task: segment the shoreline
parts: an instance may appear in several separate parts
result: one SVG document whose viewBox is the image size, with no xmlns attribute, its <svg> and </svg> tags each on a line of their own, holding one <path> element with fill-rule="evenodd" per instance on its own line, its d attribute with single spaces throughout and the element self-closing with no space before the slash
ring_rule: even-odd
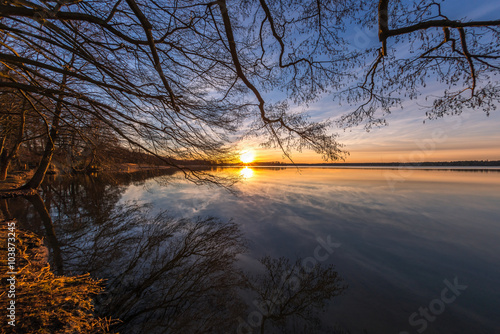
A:
<svg viewBox="0 0 500 334">
<path fill-rule="evenodd" d="M 112 333 L 108 328 L 118 320 L 98 317 L 93 303 L 94 297 L 104 292 L 104 284 L 102 280 L 92 278 L 90 274 L 72 275 L 55 274 L 49 262 L 50 249 L 44 242 L 44 238 L 30 231 L 19 228 L 16 219 L 4 219 L 0 217 L 1 232 L 0 241 L 2 250 L 7 254 L 7 250 L 12 253 L 13 260 L 3 262 L 1 279 L 9 283 L 9 294 L 5 293 L 2 302 L 3 307 L 8 310 L 8 324 L 13 327 L 15 333 L 26 332 L 48 332 L 59 333 L 66 332 L 93 333 Z"/>
<path fill-rule="evenodd" d="M 246 165 L 237 165 L 215 166 L 211 167 L 226 168 L 288 168 L 329 169 L 372 169 L 395 170 L 409 169 L 420 170 L 437 170 L 460 171 L 500 171 L 500 166 L 409 166 L 405 165 L 397 166 L 340 166 L 318 165 L 299 165 L 301 164 L 293 165 L 253 165 L 250 164 Z"/>
<path fill-rule="evenodd" d="M 31 196 L 38 193 L 38 189 L 19 190 L 15 190 L 25 184 L 33 175 L 35 173 L 35 169 L 27 171 L 14 171 L 10 172 L 5 180 L 0 182 L 0 199 L 6 199 L 21 196 Z M 97 172 L 95 173 L 118 174 L 133 174 L 138 172 L 157 171 L 162 171 L 172 169 L 172 167 L 166 166 L 156 166 L 132 164 L 120 164 L 114 168 L 106 169 Z M 71 173 L 59 171 L 58 172 L 49 174 L 48 172 L 46 176 L 72 175 Z M 72 174 L 77 176 L 78 174 Z"/>
<path fill-rule="evenodd" d="M 215 168 L 278 168 L 283 169 L 287 168 L 324 169 L 364 169 L 405 170 L 442 171 L 453 171 L 500 172 L 500 166 L 496 165 L 435 165 L 387 164 L 338 164 L 334 165 L 328 164 L 305 164 L 261 165 L 248 164 L 220 165 L 202 165 L 182 166 L 188 168 L 201 168 L 209 170 Z M 36 194 L 38 190 L 16 190 L 30 179 L 36 170 L 27 171 L 13 171 L 8 174 L 6 180 L 0 181 L 0 199 L 10 198 L 20 196 L 27 196 Z M 108 169 L 105 168 L 94 173 L 117 174 L 132 174 L 138 172 L 171 170 L 176 168 L 169 166 L 161 166 L 143 165 L 131 163 L 123 163 Z M 70 175 L 71 173 L 59 171 L 54 175 Z"/>
<path fill-rule="evenodd" d="M 29 171 L 14 171 L 8 174 L 6 180 L 0 181 L 0 199 L 6 199 L 21 196 L 28 196 L 37 194 L 39 192 L 36 190 L 15 190 L 25 184 L 32 176 L 34 173 L 34 169 Z"/>
</svg>

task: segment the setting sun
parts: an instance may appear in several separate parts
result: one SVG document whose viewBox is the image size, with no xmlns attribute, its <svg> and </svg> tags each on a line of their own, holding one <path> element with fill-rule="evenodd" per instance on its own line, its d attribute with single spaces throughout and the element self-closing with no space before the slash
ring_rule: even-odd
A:
<svg viewBox="0 0 500 334">
<path fill-rule="evenodd" d="M 254 161 L 255 157 L 255 153 L 252 151 L 245 151 L 247 152 L 243 152 L 240 156 L 240 160 L 244 163 L 250 163 Z"/>
</svg>

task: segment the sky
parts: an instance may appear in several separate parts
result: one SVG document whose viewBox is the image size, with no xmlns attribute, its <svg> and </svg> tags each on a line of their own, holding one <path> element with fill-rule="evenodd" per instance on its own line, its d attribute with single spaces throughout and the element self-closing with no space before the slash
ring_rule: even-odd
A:
<svg viewBox="0 0 500 334">
<path fill-rule="evenodd" d="M 409 162 L 471 160 L 500 160 L 500 109 L 492 112 L 488 117 L 483 110 L 468 110 L 457 116 L 447 116 L 441 119 L 433 120 L 426 119 L 425 112 L 418 104 L 425 104 L 424 96 L 438 91 L 440 86 L 429 82 L 426 92 L 420 100 L 406 101 L 402 110 L 397 110 L 386 117 L 388 125 L 380 128 L 375 128 L 368 132 L 361 126 L 345 130 L 337 128 L 332 128 L 332 133 L 338 133 L 338 142 L 345 145 L 343 149 L 349 152 L 344 162 Z M 464 18 L 476 20 L 498 19 L 500 15 L 500 3 L 494 0 L 470 1 L 447 0 L 443 12 L 451 18 Z M 322 120 L 337 117 L 349 111 L 353 107 L 338 104 L 331 96 L 324 96 L 321 100 L 311 105 L 306 110 L 313 120 Z M 287 162 L 281 151 L 259 148 L 258 143 L 254 141 L 242 141 L 239 146 L 245 151 L 254 151 L 256 161 L 280 161 Z M 311 151 L 293 152 L 292 157 L 295 163 L 315 163 L 324 162 L 319 155 Z M 375 32 L 356 32 L 359 43 L 378 43 Z"/>
</svg>

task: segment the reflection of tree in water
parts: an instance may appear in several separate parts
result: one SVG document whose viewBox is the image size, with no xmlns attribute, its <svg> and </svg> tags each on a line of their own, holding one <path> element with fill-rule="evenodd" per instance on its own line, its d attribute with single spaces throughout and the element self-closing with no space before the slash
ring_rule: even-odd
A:
<svg viewBox="0 0 500 334">
<path fill-rule="evenodd" d="M 244 250 L 242 237 L 237 225 L 232 222 L 224 223 L 213 218 L 193 220 L 174 219 L 163 214 L 144 223 L 139 215 L 132 219 L 141 226 L 132 236 L 115 241 L 117 248 L 122 249 L 124 255 L 118 261 L 114 260 L 112 265 L 115 269 L 108 282 L 109 295 L 104 295 L 100 302 L 100 309 L 107 315 L 117 317 L 126 324 L 127 332 L 152 333 L 185 333 L 226 332 L 235 324 L 227 320 L 233 319 L 241 312 L 243 305 L 237 297 L 237 287 L 241 286 L 241 277 L 235 264 L 236 256 Z"/>
<path fill-rule="evenodd" d="M 55 221 L 64 217 L 71 220 L 75 229 L 78 230 L 83 227 L 91 225 L 98 225 L 105 221 L 109 220 L 109 215 L 129 185 L 143 185 L 149 177 L 161 175 L 166 179 L 176 172 L 172 170 L 162 170 L 158 172 L 149 171 L 109 175 L 105 174 L 94 177 L 83 175 L 57 179 L 52 182 L 45 183 L 42 187 L 44 199 L 48 207 L 52 207 L 58 213 Z"/>
<path fill-rule="evenodd" d="M 91 273 L 93 277 L 106 279 L 106 293 L 97 297 L 96 306 L 99 315 L 122 320 L 115 330 L 125 333 L 233 333 L 238 330 L 238 319 L 244 318 L 255 309 L 253 301 L 257 301 L 262 308 L 266 305 L 261 326 L 252 329 L 256 333 L 318 331 L 321 325 L 314 312 L 322 308 L 327 300 L 339 294 L 344 288 L 332 267 L 318 266 L 307 272 L 300 272 L 298 264 L 285 259 L 264 258 L 261 262 L 265 271 L 260 275 L 245 274 L 237 265 L 237 256 L 245 251 L 245 241 L 237 224 L 212 218 L 190 220 L 173 218 L 164 213 L 156 216 L 149 216 L 146 206 L 128 205 L 116 205 L 125 188 L 115 184 L 84 178 L 73 182 L 67 181 L 53 182 L 44 188 L 43 196 L 49 207 L 40 207 L 39 202 L 31 199 L 33 206 L 44 220 L 44 231 L 55 231 L 56 236 L 47 239 L 57 269 L 69 274 Z M 293 280 L 279 281 L 287 271 L 300 280 L 297 290 Z M 55 217 L 53 225 L 48 211 Z M 251 295 L 251 301 L 247 302 L 245 295 Z"/>
<path fill-rule="evenodd" d="M 341 331 L 323 325 L 318 312 L 324 308 L 330 299 L 341 294 L 347 287 L 332 266 L 322 265 L 318 263 L 312 266 L 304 266 L 304 260 L 300 258 L 293 261 L 283 257 L 276 259 L 267 256 L 259 260 L 263 266 L 263 272 L 256 274 L 246 273 L 245 279 L 253 297 L 253 304 L 257 310 L 247 317 L 248 322 L 239 322 L 239 332 L 272 333 L 278 332 L 289 333 L 341 333 Z"/>
<path fill-rule="evenodd" d="M 237 256 L 245 251 L 245 242 L 238 226 L 233 222 L 223 222 L 214 218 L 190 220 L 173 218 L 163 214 L 145 220 L 143 208 L 135 206 L 116 208 L 117 213 L 92 236 L 82 235 L 82 240 L 73 240 L 75 245 L 85 245 L 85 250 L 81 249 L 80 256 L 72 259 L 73 264 L 67 263 L 66 268 L 76 272 L 90 271 L 92 275 L 107 278 L 107 293 L 99 297 L 98 306 L 101 315 L 120 319 L 123 323 L 117 330 L 128 333 L 234 333 L 238 325 L 238 318 L 248 313 L 249 309 L 241 296 L 241 290 L 249 290 L 255 293 L 261 302 L 270 300 L 272 291 L 281 288 L 282 303 L 275 303 L 276 308 L 265 314 L 266 322 L 265 332 L 273 333 L 277 328 L 302 333 L 304 329 L 321 329 L 319 319 L 315 317 L 315 311 L 323 306 L 328 299 L 339 294 L 344 288 L 333 268 L 317 265 L 311 272 L 295 271 L 296 265 L 284 259 L 275 260 L 268 258 L 262 260 L 266 272 L 264 276 L 253 276 L 242 272 L 237 265 Z M 280 284 L 276 279 L 290 270 L 300 278 L 299 288 L 294 290 L 295 280 Z"/>
</svg>

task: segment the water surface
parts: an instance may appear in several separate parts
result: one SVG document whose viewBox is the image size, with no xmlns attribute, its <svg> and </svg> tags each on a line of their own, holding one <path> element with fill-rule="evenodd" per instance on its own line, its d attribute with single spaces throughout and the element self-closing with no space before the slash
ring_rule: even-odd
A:
<svg viewBox="0 0 500 334">
<path fill-rule="evenodd" d="M 294 276 L 296 286 L 313 286 L 316 290 L 308 292 L 311 299 L 320 300 L 322 295 L 333 297 L 324 305 L 314 304 L 309 310 L 311 319 L 316 315 L 320 325 L 299 318 L 309 313 L 296 313 L 279 320 L 266 320 L 263 333 L 292 332 L 347 333 L 499 333 L 500 288 L 500 172 L 493 170 L 341 169 L 323 168 L 225 168 L 213 171 L 221 175 L 241 174 L 244 179 L 229 192 L 222 188 L 195 185 L 175 178 L 174 171 L 160 177 L 124 176 L 117 178 L 82 178 L 74 180 L 54 180 L 45 184 L 42 197 L 49 211 L 54 231 L 48 241 L 54 268 L 65 273 L 91 272 L 94 277 L 109 279 L 108 296 L 98 300 L 98 310 L 109 316 L 118 316 L 124 321 L 119 328 L 123 333 L 204 332 L 260 333 L 264 309 L 255 292 L 268 290 L 269 278 L 259 279 L 265 272 L 259 259 L 268 255 L 273 271 L 283 277 L 287 267 L 279 259 L 297 263 L 305 272 Z M 10 214 L 16 217 L 27 227 L 43 235 L 49 234 L 50 222 L 41 225 L 38 213 L 22 199 L 9 201 Z M 325 282 L 312 281 L 309 266 L 325 268 L 334 264 L 339 281 L 335 291 Z M 250 292 L 239 279 L 242 270 L 256 288 Z M 173 255 L 183 253 L 185 261 Z M 283 305 L 275 301 L 272 307 Z"/>
</svg>

